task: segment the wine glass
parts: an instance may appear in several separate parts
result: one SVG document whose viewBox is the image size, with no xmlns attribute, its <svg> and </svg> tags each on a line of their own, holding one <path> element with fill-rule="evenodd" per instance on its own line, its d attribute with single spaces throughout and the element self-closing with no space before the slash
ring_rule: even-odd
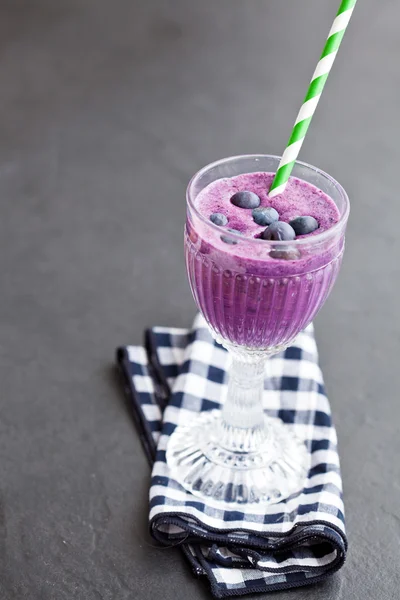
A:
<svg viewBox="0 0 400 600">
<path fill-rule="evenodd" d="M 344 235 L 349 212 L 349 202 L 346 192 L 331 176 L 314 167 L 301 162 L 296 162 L 292 175 L 324 191 L 336 204 L 341 218 L 330 229 L 291 241 L 268 241 L 242 236 L 224 229 L 225 244 L 221 244 L 221 228 L 200 214 L 196 206 L 196 198 L 205 187 L 219 179 L 257 172 L 276 172 L 280 158 L 267 155 L 246 155 L 222 159 L 201 169 L 190 181 L 187 191 L 187 217 L 185 229 L 185 251 L 188 277 L 195 301 L 216 341 L 227 349 L 230 357 L 229 377 L 225 397 L 221 399 L 222 409 L 200 413 L 176 428 L 170 438 L 167 450 L 167 461 L 173 478 L 194 495 L 229 503 L 275 503 L 302 491 L 309 467 L 310 454 L 305 441 L 294 434 L 293 427 L 265 414 L 263 400 L 266 361 L 271 356 L 286 349 L 312 320 L 330 293 L 340 268 L 344 247 Z"/>
</svg>

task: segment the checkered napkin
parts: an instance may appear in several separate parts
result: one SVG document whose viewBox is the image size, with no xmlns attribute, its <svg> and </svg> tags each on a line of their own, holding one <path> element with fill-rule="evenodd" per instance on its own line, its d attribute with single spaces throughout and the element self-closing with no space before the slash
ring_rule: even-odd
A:
<svg viewBox="0 0 400 600">
<path fill-rule="evenodd" d="M 145 347 L 128 346 L 117 349 L 117 362 L 124 377 L 125 387 L 144 448 L 153 467 L 150 494 L 150 530 L 155 539 L 166 545 L 180 545 L 196 574 L 209 578 L 213 595 L 217 598 L 296 587 L 323 580 L 343 565 L 347 549 L 336 433 L 331 421 L 330 408 L 324 389 L 312 325 L 299 335 L 294 346 L 269 360 L 264 395 L 265 411 L 271 416 L 280 418 L 305 439 L 311 456 L 309 475 L 302 492 L 276 504 L 269 505 L 253 504 L 240 507 L 201 499 L 187 492 L 171 478 L 165 458 L 169 437 L 177 425 L 190 422 L 198 412 L 219 408 L 225 384 L 227 352 L 213 340 L 202 318 L 198 315 L 191 330 L 156 327 L 146 332 Z"/>
</svg>

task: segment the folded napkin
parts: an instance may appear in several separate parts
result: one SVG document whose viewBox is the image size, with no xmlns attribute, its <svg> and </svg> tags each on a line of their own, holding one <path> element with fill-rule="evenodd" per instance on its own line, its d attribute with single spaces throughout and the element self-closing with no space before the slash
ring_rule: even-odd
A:
<svg viewBox="0 0 400 600">
<path fill-rule="evenodd" d="M 336 432 L 332 424 L 329 403 L 325 394 L 312 325 L 299 335 L 294 346 L 268 360 L 265 384 L 264 405 L 266 413 L 285 422 L 305 440 L 311 456 L 311 467 L 302 492 L 274 505 L 252 504 L 239 507 L 193 496 L 171 478 L 165 457 L 169 438 L 177 425 L 189 422 L 201 411 L 219 408 L 225 384 L 227 352 L 213 340 L 202 318 L 198 315 L 191 330 L 156 327 L 145 332 L 145 347 L 129 346 L 117 349 L 117 359 L 144 449 L 153 468 L 150 495 L 150 530 L 154 538 L 164 545 L 180 546 L 196 574 L 206 576 L 210 582 L 212 594 L 217 598 L 297 587 L 323 580 L 343 565 L 347 548 Z"/>
</svg>

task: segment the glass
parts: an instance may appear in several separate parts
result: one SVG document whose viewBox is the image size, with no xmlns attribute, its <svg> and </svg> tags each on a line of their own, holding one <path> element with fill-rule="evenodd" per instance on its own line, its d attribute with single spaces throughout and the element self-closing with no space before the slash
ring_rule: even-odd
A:
<svg viewBox="0 0 400 600">
<path fill-rule="evenodd" d="M 185 250 L 188 275 L 193 296 L 215 339 L 228 350 L 230 357 L 229 380 L 222 410 L 206 412 L 197 416 L 187 425 L 178 426 L 170 438 L 166 456 L 172 477 L 193 494 L 231 503 L 278 502 L 302 490 L 309 466 L 309 453 L 304 442 L 295 435 L 291 427 L 280 420 L 265 415 L 262 401 L 266 362 L 269 357 L 292 344 L 297 334 L 310 323 L 329 295 L 338 274 L 344 249 L 344 234 L 349 212 L 349 200 L 344 190 L 332 177 L 312 166 L 297 161 L 292 175 L 313 184 L 331 197 L 339 210 L 340 219 L 333 227 L 318 234 L 289 242 L 254 239 L 223 231 L 227 244 L 220 244 L 221 229 L 199 213 L 195 203 L 196 197 L 207 185 L 219 179 L 254 172 L 276 172 L 280 158 L 263 154 L 227 158 L 206 166 L 193 177 L 187 189 L 187 217 L 185 231 Z"/>
</svg>

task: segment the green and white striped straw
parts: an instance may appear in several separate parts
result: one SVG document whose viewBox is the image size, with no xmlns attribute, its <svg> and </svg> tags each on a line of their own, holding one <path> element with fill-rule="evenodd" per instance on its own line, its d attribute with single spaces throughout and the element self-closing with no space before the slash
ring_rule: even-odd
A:
<svg viewBox="0 0 400 600">
<path fill-rule="evenodd" d="M 337 53 L 357 0 L 342 0 L 336 17 L 330 30 L 329 35 L 300 110 L 286 148 L 271 186 L 269 193 L 269 197 L 273 197 L 283 192 L 285 188 L 299 153 L 313 115 L 317 106 L 330 71 L 334 62 Z"/>
</svg>

